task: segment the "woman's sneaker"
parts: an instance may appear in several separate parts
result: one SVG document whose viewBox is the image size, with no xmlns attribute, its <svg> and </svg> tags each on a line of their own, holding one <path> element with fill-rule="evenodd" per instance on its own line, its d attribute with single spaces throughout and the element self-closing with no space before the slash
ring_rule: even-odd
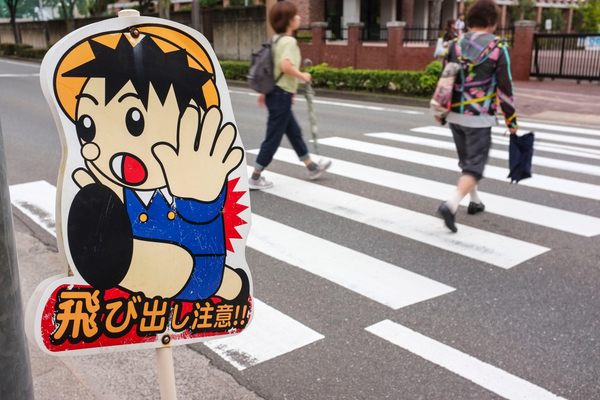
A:
<svg viewBox="0 0 600 400">
<path fill-rule="evenodd" d="M 262 176 L 257 179 L 256 180 L 251 178 L 249 180 L 249 188 L 252 190 L 259 190 L 268 189 L 273 187 L 273 183 L 269 181 L 268 181 L 263 177 Z"/>
<path fill-rule="evenodd" d="M 308 169 L 308 178 L 311 180 L 315 180 L 321 177 L 326 170 L 330 167 L 332 163 L 331 160 L 322 159 L 320 160 L 316 163 L 318 167 L 312 170 Z"/>
</svg>

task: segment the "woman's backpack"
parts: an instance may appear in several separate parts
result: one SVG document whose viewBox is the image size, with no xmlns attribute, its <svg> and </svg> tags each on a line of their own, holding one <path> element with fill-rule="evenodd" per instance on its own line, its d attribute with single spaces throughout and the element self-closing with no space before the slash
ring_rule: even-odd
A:
<svg viewBox="0 0 600 400">
<path fill-rule="evenodd" d="M 276 84 L 283 74 L 282 73 L 275 79 L 274 74 L 273 47 L 284 35 L 280 35 L 273 42 L 273 38 L 267 42 L 263 43 L 261 48 L 256 52 L 252 53 L 251 64 L 247 78 L 250 87 L 257 92 L 264 94 L 267 94 L 273 90 Z"/>
</svg>

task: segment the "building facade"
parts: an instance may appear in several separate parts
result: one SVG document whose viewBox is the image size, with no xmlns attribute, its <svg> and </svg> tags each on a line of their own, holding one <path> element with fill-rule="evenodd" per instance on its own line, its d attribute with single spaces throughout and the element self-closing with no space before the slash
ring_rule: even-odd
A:
<svg viewBox="0 0 600 400">
<path fill-rule="evenodd" d="M 327 22 L 327 34 L 329 39 L 347 39 L 347 24 L 364 23 L 363 40 L 385 40 L 385 29 L 388 22 L 399 21 L 405 21 L 408 29 L 443 29 L 448 20 L 455 19 L 465 6 L 465 0 L 291 0 L 298 5 L 304 27 L 308 28 L 312 22 Z M 571 31 L 573 15 L 573 10 L 587 0 L 536 0 L 535 5 L 536 25 L 543 26 L 542 13 L 544 9 L 558 9 L 562 11 L 565 22 L 563 26 L 565 31 Z M 501 12 L 500 28 L 505 29 L 510 26 L 509 9 L 518 5 L 518 0 L 496 0 Z"/>
</svg>

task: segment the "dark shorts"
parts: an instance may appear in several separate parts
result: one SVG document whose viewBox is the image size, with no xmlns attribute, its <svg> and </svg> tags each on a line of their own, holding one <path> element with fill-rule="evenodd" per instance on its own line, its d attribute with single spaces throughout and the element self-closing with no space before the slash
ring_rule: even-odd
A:
<svg viewBox="0 0 600 400">
<path fill-rule="evenodd" d="M 483 176 L 484 167 L 487 162 L 489 152 L 491 145 L 491 127 L 481 128 L 472 128 L 454 124 L 450 124 L 450 126 L 456 147 L 459 159 L 459 166 L 464 174 L 473 176 L 476 180 L 480 180 Z"/>
</svg>

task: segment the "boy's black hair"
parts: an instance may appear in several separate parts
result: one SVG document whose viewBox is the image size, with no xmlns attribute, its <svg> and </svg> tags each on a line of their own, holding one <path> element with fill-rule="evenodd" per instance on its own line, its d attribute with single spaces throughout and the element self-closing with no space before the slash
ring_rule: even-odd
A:
<svg viewBox="0 0 600 400">
<path fill-rule="evenodd" d="M 477 28 L 488 28 L 497 25 L 499 15 L 498 8 L 494 0 L 479 0 L 471 6 L 467 14 L 466 19 L 467 26 L 470 28 L 476 27 Z"/>
<path fill-rule="evenodd" d="M 145 36 L 133 47 L 123 34 L 114 50 L 93 40 L 88 41 L 96 58 L 63 74 L 66 77 L 105 78 L 105 104 L 109 103 L 128 81 L 131 81 L 144 106 L 148 106 L 149 88 L 151 83 L 163 105 L 170 89 L 173 85 L 180 112 L 184 111 L 193 98 L 199 108 L 206 109 L 206 103 L 201 86 L 211 79 L 211 73 L 192 68 L 188 65 L 188 57 L 186 51 L 182 49 L 165 53 L 150 36 Z"/>
</svg>

